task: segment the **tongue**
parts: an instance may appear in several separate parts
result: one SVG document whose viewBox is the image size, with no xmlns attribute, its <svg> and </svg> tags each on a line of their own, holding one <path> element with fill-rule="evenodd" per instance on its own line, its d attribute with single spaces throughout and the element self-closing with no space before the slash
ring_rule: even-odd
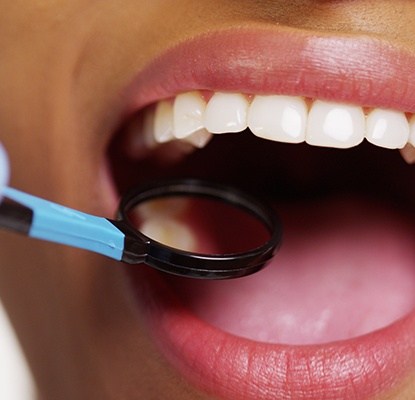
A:
<svg viewBox="0 0 415 400">
<path fill-rule="evenodd" d="M 331 199 L 313 204 L 305 203 L 278 208 L 284 227 L 284 241 L 281 249 L 271 264 L 264 270 L 253 276 L 236 280 L 215 282 L 173 279 L 172 283 L 185 304 L 202 319 L 223 330 L 236 335 L 264 342 L 292 344 L 315 344 L 351 338 L 379 329 L 395 321 L 412 310 L 415 305 L 415 227 L 408 222 L 405 217 L 387 206 L 360 199 Z"/>
</svg>

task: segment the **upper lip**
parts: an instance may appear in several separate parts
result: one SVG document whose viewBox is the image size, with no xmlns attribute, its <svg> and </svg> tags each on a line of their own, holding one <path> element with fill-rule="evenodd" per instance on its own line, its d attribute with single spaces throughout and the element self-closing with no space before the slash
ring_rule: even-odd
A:
<svg viewBox="0 0 415 400">
<path fill-rule="evenodd" d="M 415 56 L 403 49 L 369 36 L 331 36 L 323 34 L 314 34 L 288 29 L 254 28 L 239 28 L 205 34 L 174 46 L 144 68 L 134 79 L 125 92 L 127 103 L 125 114 L 129 115 L 154 102 L 190 90 L 230 91 L 251 94 L 287 94 L 410 112 L 415 112 Z M 176 316 L 175 306 L 166 307 L 163 293 L 150 289 L 151 296 L 158 296 L 158 301 L 147 301 L 148 292 L 141 300 L 147 304 L 156 304 L 151 324 L 157 325 L 155 330 L 170 338 L 161 340 L 173 360 L 180 359 L 177 364 L 186 365 L 184 369 L 204 376 L 202 387 L 221 386 L 218 393 L 243 398 L 275 398 L 276 394 L 284 398 L 310 399 L 318 393 L 323 397 L 333 399 L 348 392 L 348 384 L 352 387 L 348 399 L 368 398 L 390 389 L 413 361 L 413 352 L 408 350 L 413 342 L 407 332 L 414 328 L 414 319 L 412 315 L 386 331 L 342 343 L 305 347 L 254 344 L 243 339 L 229 339 L 228 335 L 213 330 L 180 309 Z M 233 359 L 216 356 L 217 369 L 209 365 L 213 354 L 205 354 L 215 349 L 215 343 Z M 383 346 L 390 346 L 396 337 L 405 341 L 397 350 L 388 352 Z M 194 337 L 206 339 L 206 350 Z M 375 357 L 383 357 L 384 366 L 380 367 Z M 217 368 L 228 376 L 218 379 Z M 255 362 L 248 368 L 244 363 Z M 199 354 L 201 359 L 194 360 Z"/>
<path fill-rule="evenodd" d="M 126 113 L 130 114 L 151 103 L 190 90 L 230 91 L 251 94 L 277 94 L 296 95 L 331 101 L 410 112 L 415 112 L 415 56 L 404 49 L 370 36 L 331 36 L 287 29 L 278 30 L 267 28 L 256 29 L 250 28 L 240 28 L 205 34 L 179 44 L 164 53 L 144 68 L 134 79 L 126 91 L 127 105 Z"/>
</svg>

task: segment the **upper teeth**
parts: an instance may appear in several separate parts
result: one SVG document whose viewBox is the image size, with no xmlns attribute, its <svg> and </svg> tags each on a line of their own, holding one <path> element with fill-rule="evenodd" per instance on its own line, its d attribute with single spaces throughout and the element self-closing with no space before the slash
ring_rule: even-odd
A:
<svg viewBox="0 0 415 400">
<path fill-rule="evenodd" d="M 231 132 L 240 132 L 248 128 L 258 137 L 280 142 L 293 143 L 307 142 L 312 145 L 339 148 L 349 148 L 360 144 L 365 138 L 374 145 L 392 149 L 401 149 L 408 143 L 415 145 L 415 117 L 408 119 L 404 112 L 375 108 L 366 113 L 362 107 L 319 100 L 312 101 L 299 97 L 279 95 L 251 96 L 235 93 L 214 93 L 208 101 L 197 91 L 179 94 L 175 99 L 160 101 L 155 108 L 153 131 L 147 131 L 145 135 L 151 135 L 157 144 L 177 139 L 187 141 L 198 147 L 202 147 L 216 134 Z"/>
</svg>

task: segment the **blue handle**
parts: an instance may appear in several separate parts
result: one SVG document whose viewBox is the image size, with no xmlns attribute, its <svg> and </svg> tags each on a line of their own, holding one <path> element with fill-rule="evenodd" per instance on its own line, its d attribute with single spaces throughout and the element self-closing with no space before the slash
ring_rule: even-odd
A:
<svg viewBox="0 0 415 400">
<path fill-rule="evenodd" d="M 29 232 L 29 236 L 35 238 L 63 244 L 92 251 L 109 257 L 117 260 L 121 260 L 123 255 L 125 235 L 108 220 L 104 218 L 93 216 L 28 194 L 6 186 L 2 195 L 33 210 L 33 215 L 32 224 Z"/>
</svg>

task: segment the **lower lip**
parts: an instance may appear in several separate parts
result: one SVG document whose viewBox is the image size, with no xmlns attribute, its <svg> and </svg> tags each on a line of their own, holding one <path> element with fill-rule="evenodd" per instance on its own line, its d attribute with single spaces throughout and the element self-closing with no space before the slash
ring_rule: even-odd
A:
<svg viewBox="0 0 415 400">
<path fill-rule="evenodd" d="M 355 338 L 318 345 L 289 345 L 262 343 L 232 335 L 210 325 L 196 316 L 179 301 L 173 289 L 159 273 L 145 268 L 126 268 L 133 283 L 140 315 L 144 317 L 161 351 L 168 360 L 188 381 L 208 394 L 231 400 L 253 400 L 290 399 L 301 400 L 330 399 L 356 400 L 388 398 L 394 393 L 402 394 L 415 369 L 415 312 L 382 329 Z"/>
</svg>

